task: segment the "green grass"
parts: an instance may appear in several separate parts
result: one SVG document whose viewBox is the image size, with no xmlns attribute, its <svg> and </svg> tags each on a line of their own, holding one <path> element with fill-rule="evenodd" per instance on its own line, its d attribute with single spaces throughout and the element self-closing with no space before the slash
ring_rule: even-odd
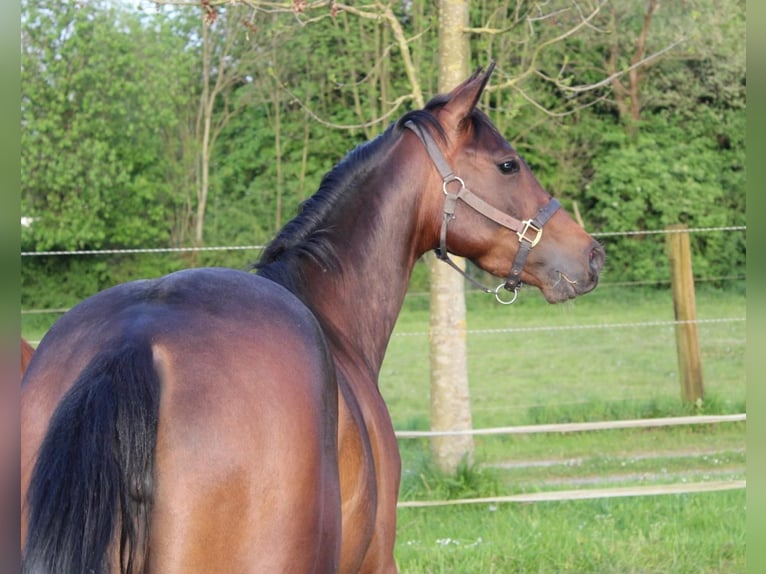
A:
<svg viewBox="0 0 766 574">
<path fill-rule="evenodd" d="M 399 508 L 396 553 L 401 573 L 507 573 L 514 572 L 599 574 L 614 573 L 741 573 L 745 571 L 745 491 L 736 491 L 555 502 L 482 504 L 425 508 Z M 456 476 L 444 477 L 433 467 L 425 439 L 402 441 L 403 469 L 402 500 L 446 500 L 532 492 L 745 479 L 744 423 L 700 428 L 609 431 L 560 435 L 482 438 L 477 445 L 477 458 L 483 462 L 462 466 Z M 487 440 L 501 442 L 504 450 L 487 448 Z"/>
<path fill-rule="evenodd" d="M 690 414 L 681 400 L 673 326 L 633 326 L 629 324 L 673 321 L 673 308 L 669 290 L 611 287 L 562 305 L 548 305 L 534 290 L 523 291 L 519 303 L 506 308 L 493 303 L 492 298 L 474 294 L 468 296 L 468 340 L 469 376 L 474 426 L 479 427 L 566 421 L 571 415 L 580 420 Z M 379 383 L 397 429 L 427 429 L 429 408 L 428 313 L 423 297 L 412 297 L 407 303 L 390 342 Z M 707 405 L 703 405 L 704 411 L 741 412 L 745 403 L 744 365 L 745 321 L 735 321 L 698 325 Z M 745 317 L 745 296 L 741 290 L 698 289 L 697 296 L 698 319 L 733 319 Z M 594 325 L 622 325 L 614 328 L 579 328 Z M 548 329 L 536 331 L 509 331 L 520 328 Z"/>
<path fill-rule="evenodd" d="M 532 573 L 667 574 L 744 573 L 745 517 L 745 492 L 739 491 L 634 498 L 519 504 L 505 504 L 399 510 L 396 554 L 401 574 L 439 573 L 484 574 Z"/>
<path fill-rule="evenodd" d="M 551 306 L 529 289 L 512 308 L 501 307 L 478 294 L 468 295 L 469 377 L 474 427 L 481 427 L 745 412 L 745 322 L 737 321 L 699 325 L 705 392 L 703 405 L 688 405 L 680 399 L 673 326 L 628 326 L 623 324 L 673 321 L 673 304 L 667 289 L 611 287 L 563 305 Z M 396 553 L 401 573 L 597 573 L 737 573 L 745 571 L 745 491 L 737 491 L 561 502 L 517 503 L 399 510 Z M 745 422 L 712 425 L 549 434 L 475 437 L 475 462 L 462 466 L 456 476 L 443 477 L 433 465 L 427 439 L 400 439 L 403 466 L 401 500 L 441 500 L 556 490 L 745 479 Z M 427 297 L 411 297 L 401 315 L 381 375 L 381 387 L 397 429 L 425 430 L 429 427 L 428 322 Z M 697 293 L 697 315 L 701 319 L 745 317 L 745 291 L 741 285 L 725 291 L 701 287 Z M 613 329 L 555 329 L 563 326 L 621 324 Z M 516 328 L 554 327 L 549 330 L 512 332 Z"/>
</svg>

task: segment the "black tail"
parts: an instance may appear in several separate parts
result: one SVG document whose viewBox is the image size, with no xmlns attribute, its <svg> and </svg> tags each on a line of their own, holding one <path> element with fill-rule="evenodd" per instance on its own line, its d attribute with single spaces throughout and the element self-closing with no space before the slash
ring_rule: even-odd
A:
<svg viewBox="0 0 766 574">
<path fill-rule="evenodd" d="M 29 524 L 22 562 L 22 572 L 32 574 L 104 573 L 110 569 L 110 558 L 119 556 L 121 572 L 130 573 L 143 561 L 152 500 L 153 468 L 160 390 L 159 378 L 154 368 L 151 348 L 148 344 L 130 343 L 97 355 L 62 399 L 52 417 L 33 472 L 28 492 Z M 119 539 L 119 553 L 111 544 Z"/>
</svg>

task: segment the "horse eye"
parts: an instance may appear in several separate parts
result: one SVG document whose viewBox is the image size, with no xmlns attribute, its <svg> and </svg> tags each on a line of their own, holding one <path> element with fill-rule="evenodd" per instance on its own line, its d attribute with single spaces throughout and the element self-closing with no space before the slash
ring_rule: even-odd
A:
<svg viewBox="0 0 766 574">
<path fill-rule="evenodd" d="M 498 164 L 498 167 L 502 173 L 507 174 L 516 173 L 520 171 L 520 165 L 518 161 L 514 159 L 511 159 Z"/>
</svg>

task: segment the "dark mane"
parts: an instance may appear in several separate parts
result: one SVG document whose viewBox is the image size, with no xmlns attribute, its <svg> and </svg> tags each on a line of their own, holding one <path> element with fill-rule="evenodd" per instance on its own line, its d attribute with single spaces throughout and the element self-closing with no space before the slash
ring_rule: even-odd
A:
<svg viewBox="0 0 766 574">
<path fill-rule="evenodd" d="M 283 284 L 288 284 L 291 277 L 298 271 L 301 260 L 312 259 L 329 270 L 334 271 L 338 269 L 338 261 L 332 245 L 328 238 L 328 232 L 333 228 L 328 220 L 337 207 L 347 201 L 355 185 L 375 164 L 375 158 L 395 141 L 392 124 L 384 132 L 372 140 L 359 145 L 351 151 L 330 171 L 324 175 L 318 190 L 301 204 L 299 214 L 286 224 L 271 242 L 267 245 L 255 267 L 259 274 Z"/>
<path fill-rule="evenodd" d="M 313 260 L 330 271 L 337 271 L 339 265 L 333 245 L 327 238 L 332 227 L 330 215 L 351 198 L 358 185 L 368 171 L 377 165 L 377 160 L 401 136 L 404 122 L 410 120 L 425 127 L 444 140 L 444 130 L 433 115 L 427 109 L 408 112 L 375 138 L 358 146 L 350 152 L 330 171 L 324 176 L 318 190 L 302 204 L 299 214 L 285 225 L 277 235 L 266 247 L 254 267 L 259 274 L 283 285 L 294 291 L 295 282 L 300 281 L 300 264 L 307 259 Z"/>
<path fill-rule="evenodd" d="M 298 215 L 288 222 L 263 251 L 259 260 L 254 266 L 259 274 L 281 284 L 294 292 L 302 280 L 301 269 L 304 261 L 311 260 L 331 272 L 338 272 L 339 262 L 329 233 L 332 229 L 331 215 L 338 211 L 338 207 L 352 200 L 366 174 L 378 164 L 378 158 L 396 142 L 404 129 L 404 124 L 409 121 L 428 130 L 442 143 L 446 143 L 447 135 L 433 113 L 448 102 L 449 96 L 444 94 L 433 97 L 423 109 L 411 111 L 405 114 L 374 139 L 360 145 L 351 151 L 330 171 L 324 176 L 318 190 L 302 204 Z M 475 109 L 470 116 L 474 137 L 478 138 L 484 129 L 496 130 L 485 114 Z"/>
</svg>

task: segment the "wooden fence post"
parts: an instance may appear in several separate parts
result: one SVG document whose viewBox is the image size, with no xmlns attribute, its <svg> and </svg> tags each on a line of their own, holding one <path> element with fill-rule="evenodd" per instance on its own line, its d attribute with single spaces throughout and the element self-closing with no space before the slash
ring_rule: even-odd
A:
<svg viewBox="0 0 766 574">
<path fill-rule="evenodd" d="M 696 317 L 696 308 L 689 236 L 686 225 L 676 224 L 667 227 L 667 249 L 671 270 L 672 292 L 676 324 L 675 329 L 679 372 L 681 376 L 681 384 L 682 398 L 687 401 L 696 403 L 703 399 L 703 387 L 700 351 Z"/>
</svg>

